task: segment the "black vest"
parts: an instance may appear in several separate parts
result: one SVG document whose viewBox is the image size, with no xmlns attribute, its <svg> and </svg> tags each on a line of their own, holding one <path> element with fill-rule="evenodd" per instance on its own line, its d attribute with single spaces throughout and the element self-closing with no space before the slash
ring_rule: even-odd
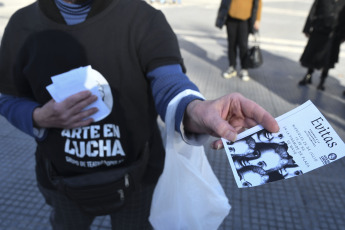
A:
<svg viewBox="0 0 345 230">
<path fill-rule="evenodd" d="M 6 49 L 1 50 L 0 57 L 9 53 L 14 57 L 10 63 L 14 70 L 13 74 L 5 64 L 4 59 L 0 59 L 0 70 L 11 74 L 11 81 L 6 84 L 15 88 L 17 95 L 29 97 L 43 104 L 52 99 L 45 87 L 51 83 L 50 77 L 81 66 L 90 65 L 104 76 L 109 84 L 113 98 L 113 105 L 111 113 L 106 118 L 87 127 L 72 130 L 50 129 L 45 140 L 37 143 L 37 173 L 39 181 L 43 186 L 50 187 L 46 179 L 42 164 L 42 158 L 50 159 L 58 172 L 63 175 L 68 176 L 103 170 L 112 167 L 121 167 L 129 164 L 138 158 L 147 142 L 151 149 L 149 164 L 145 180 L 155 182 L 162 171 L 164 159 L 164 151 L 156 121 L 157 115 L 155 110 L 149 82 L 145 76 L 146 73 L 160 66 L 170 64 L 179 64 L 183 65 L 176 37 L 170 27 L 162 13 L 154 9 L 142 0 L 115 0 L 105 7 L 99 6 L 99 12 L 95 13 L 84 22 L 73 26 L 66 26 L 58 16 L 47 17 L 46 14 L 54 16 L 51 2 L 43 5 L 45 1 L 40 1 L 40 7 L 35 3 L 17 12 L 11 19 L 2 46 L 6 45 Z M 15 45 L 9 42 L 14 37 L 18 38 Z"/>
</svg>

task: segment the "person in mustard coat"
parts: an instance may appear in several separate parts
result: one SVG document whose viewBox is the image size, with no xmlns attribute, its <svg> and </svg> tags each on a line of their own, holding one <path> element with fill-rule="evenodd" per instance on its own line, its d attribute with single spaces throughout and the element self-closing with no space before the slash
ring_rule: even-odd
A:
<svg viewBox="0 0 345 230">
<path fill-rule="evenodd" d="M 241 65 L 241 70 L 239 76 L 242 80 L 247 81 L 250 79 L 247 69 L 248 68 L 245 63 L 244 60 L 246 56 L 248 48 L 248 37 L 250 33 L 253 34 L 259 30 L 261 15 L 262 4 L 262 0 L 222 0 L 219 8 L 217 17 L 216 22 L 216 27 L 221 29 L 225 24 L 227 29 L 228 49 L 229 68 L 223 73 L 223 77 L 227 79 L 237 76 L 236 64 L 237 54 L 237 47 L 239 50 L 239 54 Z"/>
</svg>

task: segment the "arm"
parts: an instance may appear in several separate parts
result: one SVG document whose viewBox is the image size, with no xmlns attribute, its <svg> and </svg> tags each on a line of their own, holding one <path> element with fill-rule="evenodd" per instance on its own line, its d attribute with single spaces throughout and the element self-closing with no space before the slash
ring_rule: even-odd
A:
<svg viewBox="0 0 345 230">
<path fill-rule="evenodd" d="M 154 97 L 157 112 L 164 121 L 165 118 L 167 107 L 170 101 L 179 93 L 187 89 L 190 89 L 199 92 L 199 91 L 195 84 L 193 84 L 183 72 L 181 66 L 176 64 L 177 65 L 168 65 L 159 67 L 147 74 L 147 76 L 151 83 L 152 93 Z M 175 130 L 180 133 L 184 141 L 189 144 L 194 145 L 201 145 L 208 139 L 208 135 L 201 134 L 197 134 L 190 132 L 184 132 L 186 131 L 183 125 L 182 120 L 185 113 L 186 108 L 191 101 L 198 100 L 204 100 L 204 98 L 201 98 L 194 95 L 189 96 L 185 97 L 179 102 L 176 112 L 175 119 Z"/>
<path fill-rule="evenodd" d="M 187 76 L 183 73 L 180 65 L 176 64 L 177 65 L 168 65 L 157 68 L 147 74 L 147 76 L 150 82 L 155 103 L 156 109 L 158 113 L 164 122 L 166 110 L 169 103 L 177 94 L 187 89 L 195 90 L 199 92 L 197 86 L 190 81 Z M 177 109 L 175 123 L 175 130 L 181 133 L 180 127 L 184 113 L 185 109 L 190 102 L 196 99 L 203 99 L 193 95 L 183 98 L 179 104 Z"/>
<path fill-rule="evenodd" d="M 258 3 L 258 9 L 256 19 L 253 26 L 255 31 L 259 31 L 261 18 L 262 6 L 262 0 L 259 0 Z"/>
<path fill-rule="evenodd" d="M 312 18 L 314 17 L 316 6 L 316 1 L 314 1 L 310 10 L 304 26 L 303 29 L 303 33 L 307 36 L 305 37 L 309 37 L 312 27 Z"/>
<path fill-rule="evenodd" d="M 345 40 L 345 30 L 344 26 L 345 22 L 345 4 L 339 14 L 337 27 L 336 30 L 340 37 L 342 42 L 344 42 Z"/>
<path fill-rule="evenodd" d="M 36 129 L 33 126 L 32 114 L 35 109 L 40 106 L 38 103 L 28 98 L 11 96 L 12 95 L 0 94 L 0 114 L 6 118 L 11 124 L 23 132 L 39 140 L 43 139 L 45 135 L 44 130 Z"/>
<path fill-rule="evenodd" d="M 219 137 L 223 137 L 230 140 L 235 140 L 238 133 L 257 124 L 262 124 L 269 132 L 278 132 L 279 128 L 277 123 L 273 117 L 266 111 L 262 107 L 238 94 L 230 94 L 213 101 L 203 101 L 203 99 L 193 96 L 182 99 L 177 108 L 175 123 L 175 130 L 179 131 L 187 142 L 191 142 L 186 137 L 186 133 L 199 134 L 208 134 Z M 188 88 L 198 91 L 195 85 L 189 81 L 187 77 L 183 74 L 179 65 L 159 67 L 147 75 L 151 82 L 152 91 L 154 96 L 158 113 L 164 119 L 167 106 L 171 99 L 179 93 Z M 213 143 L 213 147 L 218 149 L 222 147 L 222 142 L 219 140 Z M 171 81 L 175 82 L 171 88 Z M 183 124 L 181 122 L 183 117 Z"/>
<path fill-rule="evenodd" d="M 255 34 L 258 30 L 260 26 L 261 15 L 262 7 L 262 1 L 260 0 L 253 0 L 251 11 L 251 15 L 249 19 L 248 20 L 248 32 L 251 34 Z"/>
<path fill-rule="evenodd" d="M 13 125 L 22 131 L 37 138 L 34 134 L 35 128 L 72 128 L 89 125 L 92 121 L 92 119 L 85 120 L 83 119 L 98 111 L 96 108 L 82 112 L 82 109 L 89 104 L 93 103 L 96 97 L 85 91 L 72 96 L 61 103 L 57 103 L 53 100 L 41 106 L 36 102 L 29 98 L 17 97 L 2 94 L 0 98 L 0 113 Z M 157 68 L 148 74 L 148 77 L 151 82 L 152 89 L 156 104 L 157 111 L 164 121 L 166 108 L 171 99 L 186 88 L 198 91 L 198 89 L 186 76 L 182 71 L 181 65 L 170 65 Z M 175 128 L 182 134 L 181 125 L 183 114 L 188 103 L 196 99 L 202 99 L 195 96 L 190 96 L 183 99 L 178 106 Z M 25 114 L 25 116 L 19 116 L 19 114 Z"/>
<path fill-rule="evenodd" d="M 88 125 L 93 122 L 92 119 L 85 120 L 85 118 L 98 111 L 95 107 L 85 111 L 81 111 L 86 106 L 94 102 L 97 97 L 92 95 L 88 91 L 84 91 L 71 96 L 61 103 L 57 103 L 53 100 L 50 101 L 42 106 L 40 104 L 29 98 L 12 96 L 10 95 L 0 94 L 0 114 L 3 116 L 14 126 L 25 133 L 39 140 L 43 140 L 46 134 L 46 128 L 73 128 Z"/>
<path fill-rule="evenodd" d="M 228 14 L 228 13 L 230 6 L 231 0 L 222 0 L 219 8 L 218 11 L 216 19 L 215 26 L 219 28 L 219 29 L 223 29 L 222 28 L 226 21 Z"/>
<path fill-rule="evenodd" d="M 196 133 L 206 133 L 218 137 L 222 137 L 231 141 L 235 141 L 238 134 L 246 129 L 254 126 L 260 124 L 270 132 L 279 132 L 279 127 L 275 119 L 270 114 L 257 104 L 237 93 L 232 93 L 211 101 L 204 101 L 194 100 L 187 106 L 183 122 L 186 130 Z M 223 147 L 221 140 L 218 140 L 213 143 L 213 148 L 218 149 Z"/>
</svg>

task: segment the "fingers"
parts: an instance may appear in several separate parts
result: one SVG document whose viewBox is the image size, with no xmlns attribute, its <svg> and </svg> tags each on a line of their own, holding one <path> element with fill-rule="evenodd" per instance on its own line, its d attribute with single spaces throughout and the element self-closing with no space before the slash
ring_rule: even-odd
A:
<svg viewBox="0 0 345 230">
<path fill-rule="evenodd" d="M 62 128 L 66 128 L 68 129 L 73 128 L 90 125 L 93 121 L 93 119 L 91 118 L 87 118 L 89 117 L 98 111 L 98 109 L 96 108 L 90 108 L 90 109 L 76 113 L 71 113 L 71 115 L 65 114 L 60 118 L 61 122 Z"/>
<path fill-rule="evenodd" d="M 273 116 L 261 107 L 257 105 L 254 110 L 253 113 L 253 119 L 254 119 L 256 123 L 261 125 L 266 129 L 271 132 L 275 133 L 279 131 L 279 126 L 277 122 Z"/>
<path fill-rule="evenodd" d="M 236 131 L 234 132 L 229 128 L 228 133 L 222 136 L 223 137 L 229 140 L 233 141 L 237 140 L 235 134 L 239 133 L 243 131 L 248 128 L 250 128 L 259 124 L 263 126 L 266 129 L 271 132 L 278 132 L 279 128 L 278 124 L 274 118 L 264 109 L 253 101 L 248 99 L 237 93 L 232 93 L 234 94 L 230 94 L 226 100 L 230 101 L 229 105 L 228 114 L 226 120 Z"/>
<path fill-rule="evenodd" d="M 196 100 L 192 102 L 187 106 L 184 118 L 184 124 L 187 131 L 198 133 L 207 133 L 216 137 L 222 137 L 231 141 L 236 141 L 237 134 L 245 129 L 250 128 L 258 124 L 260 124 L 270 132 L 279 132 L 279 127 L 275 119 L 265 110 L 261 106 L 237 93 L 232 93 L 212 101 L 198 101 Z M 216 149 L 222 147 L 222 143 L 218 141 L 213 144 Z"/>
<path fill-rule="evenodd" d="M 211 148 L 216 149 L 214 150 L 218 150 L 224 148 L 223 143 L 221 139 L 217 140 L 211 143 Z"/>
<path fill-rule="evenodd" d="M 97 96 L 93 95 L 92 95 L 90 91 L 82 91 L 69 97 L 62 102 L 61 101 L 61 106 L 65 109 L 69 110 L 72 112 L 78 113 L 79 112 L 85 108 L 87 106 L 91 104 L 97 100 Z"/>
<path fill-rule="evenodd" d="M 275 133 L 279 131 L 279 129 L 280 129 L 278 124 L 276 120 L 267 112 L 266 112 L 260 124 L 266 129 L 270 132 Z"/>
<path fill-rule="evenodd" d="M 235 128 L 230 125 L 227 121 L 222 119 L 219 117 L 214 117 L 212 121 L 211 127 L 213 127 L 213 132 L 214 132 L 213 136 L 219 136 L 231 141 L 235 141 L 237 137 L 237 132 Z"/>
<path fill-rule="evenodd" d="M 257 20 L 256 22 L 255 20 L 254 27 L 257 31 L 258 29 L 259 31 L 260 25 L 260 21 Z"/>
<path fill-rule="evenodd" d="M 279 131 L 279 126 L 277 122 L 273 116 L 260 106 L 254 102 L 248 99 L 244 98 L 241 106 L 242 106 L 245 117 L 247 117 L 247 121 L 246 122 L 249 127 L 255 126 L 255 125 L 259 124 L 269 131 L 274 133 Z"/>
<path fill-rule="evenodd" d="M 95 107 L 85 110 L 85 106 L 86 107 L 90 105 L 97 100 L 97 96 L 93 95 L 88 91 L 84 91 L 69 97 L 62 102 L 58 103 L 53 100 L 49 101 L 40 108 L 35 109 L 33 114 L 33 118 L 35 126 L 45 128 L 74 128 L 88 125 L 92 123 L 93 119 L 88 117 L 97 112 L 99 110 Z"/>
<path fill-rule="evenodd" d="M 185 128 L 191 132 L 200 133 L 207 133 L 213 136 L 226 138 L 230 140 L 235 140 L 237 135 L 236 131 L 225 119 L 228 112 L 224 105 L 227 103 L 226 96 L 214 101 L 199 101 L 195 100 L 188 105 L 184 119 Z"/>
<path fill-rule="evenodd" d="M 73 128 L 88 125 L 94 121 L 91 119 L 85 119 L 98 111 L 98 109 L 94 107 L 89 109 L 85 110 L 85 108 L 93 103 L 97 100 L 97 96 L 93 95 L 88 91 L 83 91 L 69 97 L 62 102 L 56 104 L 57 115 L 59 116 L 58 120 L 60 120 L 60 124 L 65 128 Z"/>
</svg>

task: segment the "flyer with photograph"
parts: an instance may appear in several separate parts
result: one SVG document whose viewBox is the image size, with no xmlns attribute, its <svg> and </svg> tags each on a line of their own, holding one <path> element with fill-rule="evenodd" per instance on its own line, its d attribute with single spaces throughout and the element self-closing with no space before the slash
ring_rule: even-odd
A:
<svg viewBox="0 0 345 230">
<path fill-rule="evenodd" d="M 321 113 L 311 101 L 307 102 L 277 118 L 276 118 L 281 130 L 277 133 L 270 133 L 261 126 L 256 126 L 239 134 L 236 142 L 231 142 L 225 139 L 222 139 L 227 156 L 237 184 L 239 188 L 250 187 L 266 184 L 270 182 L 286 179 L 304 174 L 341 158 L 345 156 L 345 144 Z"/>
</svg>

